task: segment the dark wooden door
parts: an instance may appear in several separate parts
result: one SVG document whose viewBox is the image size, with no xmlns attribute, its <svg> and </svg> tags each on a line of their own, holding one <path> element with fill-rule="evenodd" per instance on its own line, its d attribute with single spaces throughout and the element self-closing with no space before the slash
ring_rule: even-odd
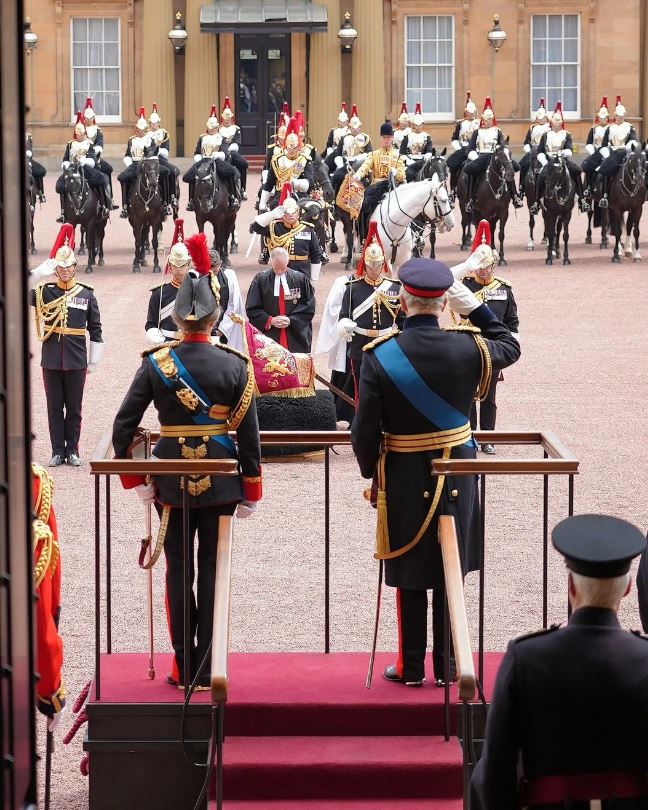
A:
<svg viewBox="0 0 648 810">
<path fill-rule="evenodd" d="M 276 128 L 277 117 L 285 101 L 290 101 L 290 36 L 282 34 L 235 36 L 236 84 L 238 94 L 235 112 L 242 136 L 242 153 L 247 154 L 263 154 Z"/>
</svg>

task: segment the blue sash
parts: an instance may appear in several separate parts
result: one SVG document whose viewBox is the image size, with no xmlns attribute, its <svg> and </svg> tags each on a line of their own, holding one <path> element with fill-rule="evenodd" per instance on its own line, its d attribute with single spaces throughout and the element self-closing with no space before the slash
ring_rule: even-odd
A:
<svg viewBox="0 0 648 810">
<path fill-rule="evenodd" d="M 198 396 L 205 410 L 198 411 L 190 414 L 192 421 L 198 425 L 224 425 L 226 420 L 217 420 L 209 417 L 207 411 L 213 406 L 206 395 L 188 371 L 174 351 L 170 348 L 169 353 L 177 369 L 177 379 L 181 381 Z M 229 451 L 233 458 L 237 458 L 236 446 L 231 438 L 227 435 L 218 435 L 208 437 L 219 443 Z M 174 391 L 174 385 L 172 380 L 163 373 L 153 353 L 147 356 L 152 365 L 167 388 Z"/>
<path fill-rule="evenodd" d="M 407 400 L 412 405 L 429 421 L 441 430 L 453 430 L 464 426 L 468 421 L 467 417 L 447 402 L 430 388 L 421 377 L 394 338 L 377 346 L 373 352 L 385 372 L 393 384 Z M 476 449 L 476 441 L 472 437 L 465 444 Z"/>
</svg>

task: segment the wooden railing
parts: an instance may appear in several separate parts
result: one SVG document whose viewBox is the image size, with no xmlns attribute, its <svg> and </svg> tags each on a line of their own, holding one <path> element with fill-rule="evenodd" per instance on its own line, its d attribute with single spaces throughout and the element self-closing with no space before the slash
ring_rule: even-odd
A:
<svg viewBox="0 0 648 810">
<path fill-rule="evenodd" d="M 218 545 L 217 549 L 212 641 L 211 666 L 211 690 L 212 702 L 217 704 L 226 702 L 228 695 L 228 660 L 230 625 L 231 566 L 232 558 L 233 520 L 232 516 L 221 516 L 219 520 Z"/>
</svg>

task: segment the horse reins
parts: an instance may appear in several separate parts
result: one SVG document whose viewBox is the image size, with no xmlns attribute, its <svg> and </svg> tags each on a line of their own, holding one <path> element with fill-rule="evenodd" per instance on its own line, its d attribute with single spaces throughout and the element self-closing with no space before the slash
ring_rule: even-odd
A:
<svg viewBox="0 0 648 810">
<path fill-rule="evenodd" d="M 150 209 L 150 205 L 158 190 L 158 184 L 156 181 L 155 187 L 151 190 L 148 180 L 148 174 L 140 170 L 138 175 L 137 194 L 144 206 L 146 214 Z M 145 199 L 141 191 L 143 177 L 146 181 L 146 187 L 150 190 L 150 195 Z M 143 158 L 141 162 L 142 165 L 148 158 Z"/>
</svg>

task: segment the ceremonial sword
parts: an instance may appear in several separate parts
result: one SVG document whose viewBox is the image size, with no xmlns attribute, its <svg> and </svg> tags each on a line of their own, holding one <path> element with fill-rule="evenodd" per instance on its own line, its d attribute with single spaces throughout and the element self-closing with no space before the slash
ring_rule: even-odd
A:
<svg viewBox="0 0 648 810">
<path fill-rule="evenodd" d="M 154 648 L 153 607 L 153 568 L 150 564 L 147 570 L 147 601 L 148 623 L 149 645 L 149 665 L 148 676 L 151 680 L 155 679 Z M 152 506 L 149 502 L 145 507 L 145 526 L 146 536 L 142 541 L 142 548 L 148 549 L 148 555 L 147 562 L 150 563 L 153 551 L 152 548 Z M 149 459 L 151 455 L 151 434 L 149 429 L 143 431 L 144 437 L 144 454 L 146 459 Z M 151 483 L 151 475 L 146 476 L 147 483 Z"/>
<path fill-rule="evenodd" d="M 383 560 L 379 560 L 378 578 L 377 599 L 376 606 L 374 630 L 372 648 L 370 656 L 369 666 L 365 685 L 368 690 L 371 687 L 374 663 L 376 651 L 379 623 L 381 603 L 383 572 Z"/>
</svg>

